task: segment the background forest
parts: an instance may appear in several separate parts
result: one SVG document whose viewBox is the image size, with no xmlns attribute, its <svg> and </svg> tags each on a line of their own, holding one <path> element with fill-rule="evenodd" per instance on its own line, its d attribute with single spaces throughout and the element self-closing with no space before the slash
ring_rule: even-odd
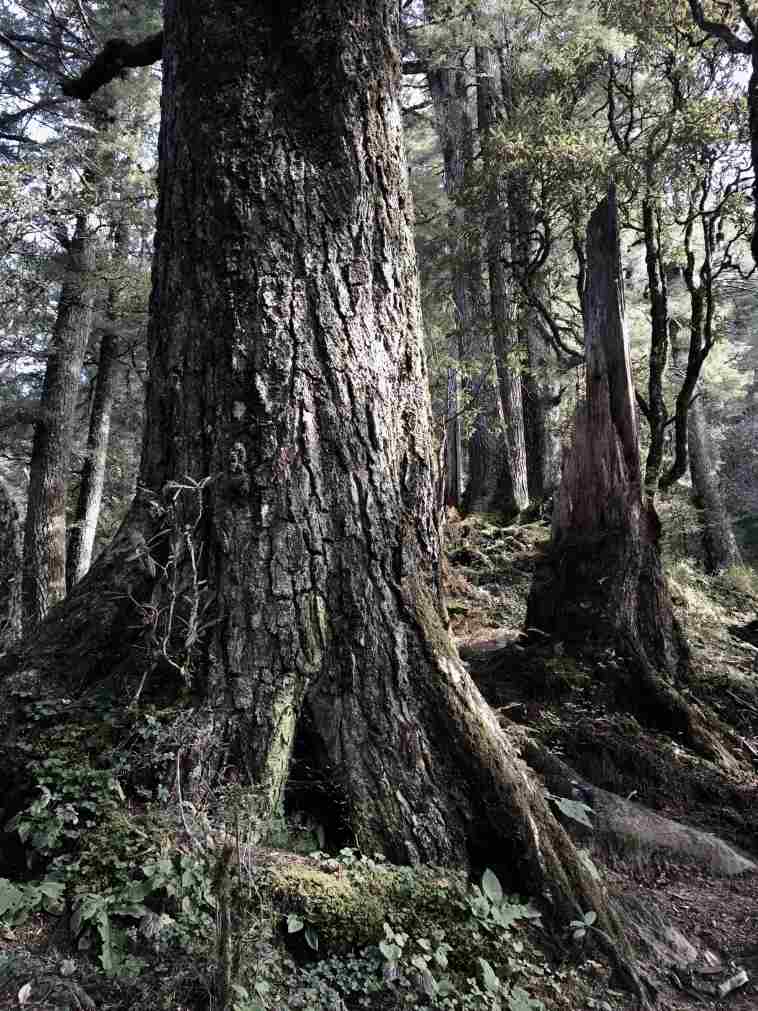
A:
<svg viewBox="0 0 758 1011">
<path fill-rule="evenodd" d="M 757 253 L 758 12 L 751 3 L 686 0 L 401 0 L 391 18 L 402 79 L 402 124 L 412 197 L 436 470 L 435 505 L 446 553 L 440 573 L 449 627 L 484 696 L 499 712 L 581 854 L 581 875 L 600 881 L 596 864 L 628 901 L 618 916 L 580 902 L 561 944 L 544 937 L 537 909 L 507 894 L 509 856 L 493 857 L 482 842 L 463 873 L 395 867 L 364 847 L 308 762 L 319 719 L 297 742 L 284 806 L 254 805 L 237 781 L 204 802 L 182 796 L 180 761 L 186 727 L 144 672 L 119 715 L 106 708 L 63 732 L 64 745 L 89 756 L 78 763 L 46 742 L 48 703 L 37 702 L 25 731 L 13 725 L 1 756 L 12 786 L 3 804 L 0 852 L 0 991 L 12 1007 L 343 1008 L 447 1007 L 452 1009 L 627 1008 L 672 984 L 650 976 L 650 963 L 688 965 L 671 1008 L 729 998 L 736 1009 L 752 1007 L 758 950 L 742 945 L 738 972 L 723 950 L 728 933 L 743 941 L 758 914 L 752 878 L 719 938 L 688 954 L 686 930 L 663 945 L 640 912 L 662 883 L 681 893 L 691 875 L 754 873 L 756 735 L 755 630 L 758 548 L 758 288 Z M 163 367 L 147 325 L 158 316 L 160 242 L 155 245 L 161 88 L 162 11 L 155 0 L 105 4 L 88 0 L 0 0 L 0 651 L 7 651 L 5 674 L 43 631 L 120 530 L 145 578 L 156 578 L 154 543 L 129 525 L 143 454 L 159 437 L 145 422 L 145 404 Z M 606 702 L 612 673 L 597 697 L 587 695 L 599 667 L 619 668 L 615 653 L 568 656 L 558 631 L 550 645 L 521 634 L 548 621 L 537 599 L 551 538 L 564 522 L 558 508 L 562 470 L 587 395 L 592 265 L 604 256 L 592 217 L 611 180 L 617 205 L 626 328 L 629 334 L 645 508 L 660 521 L 663 565 L 681 621 L 701 669 L 717 670 L 724 680 L 670 691 L 647 669 L 613 699 L 641 693 L 640 708 L 608 718 L 602 761 L 589 713 Z M 179 577 L 178 550 L 157 563 L 185 627 L 181 657 L 148 605 L 132 599 L 148 651 L 157 646 L 183 706 L 195 703 L 190 653 L 211 626 L 194 535 L 204 524 L 204 481 L 189 476 L 173 490 L 199 503 L 174 530 L 192 574 Z M 91 94 L 76 89 L 84 70 L 105 51 L 120 71 Z M 727 917 L 731 893 L 704 884 L 687 901 Z M 617 848 L 596 852 L 587 840 L 592 810 Z M 692 824 L 660 858 L 664 816 Z M 661 824 L 614 804 L 639 792 Z M 591 577 L 601 589 L 615 562 L 599 556 Z M 276 466 L 284 480 L 294 464 L 283 449 Z M 242 473 L 245 457 L 236 443 L 230 472 Z M 646 943 L 647 970 L 632 967 Z M 663 763 L 687 751 L 674 774 Z"/>
<path fill-rule="evenodd" d="M 744 100 L 749 69 L 744 55 L 696 30 L 688 4 L 573 4 L 559 14 L 530 4 L 404 4 L 405 131 L 416 210 L 416 234 L 436 435 L 445 468 L 445 503 L 459 511 L 536 516 L 550 504 L 583 375 L 581 304 L 586 220 L 609 174 L 617 181 L 622 218 L 627 305 L 648 487 L 672 513 L 665 534 L 680 539 L 684 551 L 711 573 L 754 558 L 755 471 L 752 235 L 750 141 Z M 158 67 L 132 73 L 84 106 L 61 97 L 58 81 L 110 37 L 147 35 L 160 24 L 151 4 L 120 6 L 119 11 L 8 4 L 3 11 L 3 233 L 0 476 L 24 528 L 24 612 L 35 621 L 87 570 L 92 551 L 112 536 L 134 491 L 139 453 L 153 218 L 159 82 Z"/>
<path fill-rule="evenodd" d="M 649 492 L 663 491 L 660 508 L 673 510 L 665 531 L 711 573 L 754 558 L 755 471 L 752 235 L 750 144 L 744 98 L 749 70 L 745 56 L 696 30 L 688 4 L 572 4 L 558 15 L 534 5 L 408 4 L 403 9 L 405 117 L 436 435 L 445 467 L 445 503 L 460 512 L 540 515 L 556 486 L 572 413 L 583 384 L 581 303 L 586 219 L 609 174 L 619 186 L 627 305 Z M 3 234 L 0 477 L 24 527 L 25 612 L 35 621 L 87 570 L 93 547 L 109 541 L 134 491 L 141 439 L 141 390 L 145 380 L 145 331 L 152 239 L 159 83 L 157 66 L 133 73 L 84 106 L 62 98 L 58 81 L 110 37 L 147 34 L 160 24 L 150 3 L 105 10 L 8 4 L 3 11 Z M 678 429 L 690 426 L 689 453 Z"/>
</svg>

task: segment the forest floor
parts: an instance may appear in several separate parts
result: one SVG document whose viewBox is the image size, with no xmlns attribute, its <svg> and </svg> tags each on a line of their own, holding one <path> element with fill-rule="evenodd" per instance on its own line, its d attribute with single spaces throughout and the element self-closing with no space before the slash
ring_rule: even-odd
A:
<svg viewBox="0 0 758 1011">
<path fill-rule="evenodd" d="M 585 781 L 691 826 L 718 835 L 758 862 L 758 633 L 755 629 L 758 599 L 747 571 L 709 579 L 690 563 L 669 561 L 668 575 L 677 614 L 692 648 L 692 677 L 685 690 L 689 699 L 717 713 L 742 759 L 726 777 L 674 739 L 640 723 L 620 708 L 597 667 L 618 662 L 612 655 L 592 665 L 566 655 L 561 644 L 522 636 L 526 604 L 534 570 L 549 541 L 549 528 L 542 523 L 505 527 L 482 517 L 448 524 L 446 587 L 451 628 L 475 679 L 509 731 L 528 735 L 566 763 Z M 155 902 L 125 942 L 130 953 L 119 971 L 104 972 L 95 957 L 100 948 L 96 935 L 89 951 L 76 949 L 64 916 L 34 912 L 23 925 L 0 921 L 0 1010 L 22 1007 L 36 1011 L 200 1011 L 216 1006 L 211 995 L 218 966 L 218 917 L 200 912 L 218 866 L 218 847 L 199 858 L 185 821 L 171 823 L 132 800 L 109 815 L 110 825 L 85 845 L 102 881 L 106 874 L 131 886 L 149 871 L 161 894 L 176 897 L 158 917 Z M 578 828 L 579 840 L 604 875 L 664 1011 L 693 1011 L 705 1008 L 758 1011 L 758 873 L 723 878 L 672 850 L 617 845 Z M 262 905 L 258 896 L 252 937 L 245 938 L 254 968 L 244 980 L 251 993 L 238 997 L 238 1011 L 333 1010 L 399 1011 L 403 1007 L 427 1008 L 424 994 L 371 989 L 382 962 L 344 958 L 328 962 L 319 983 L 311 960 L 282 952 L 282 909 L 314 924 L 315 905 Z M 502 1008 L 535 1008 L 526 991 L 549 1011 L 629 1011 L 636 1006 L 594 948 L 546 933 L 531 921 L 496 946 L 509 949 L 511 991 Z M 337 859 L 296 855 L 291 826 L 258 857 L 291 881 L 293 903 L 322 889 L 330 914 L 355 886 L 359 905 L 342 910 L 346 930 L 381 893 L 406 894 L 409 908 L 385 914 L 398 924 L 439 902 L 439 882 L 411 872 L 385 870 L 345 849 Z M 146 945 L 139 931 L 157 929 L 161 922 L 173 924 L 175 946 Z M 479 991 L 445 1007 L 466 1009 L 495 1008 L 495 998 Z M 463 933 L 458 943 L 476 966 L 480 935 Z M 124 905 L 124 888 L 105 894 L 114 914 Z M 716 989 L 744 971 L 745 981 L 721 997 Z M 342 1005 L 324 996 L 323 980 L 344 994 Z M 139 733 L 154 734 L 158 712 Z M 183 887 L 191 908 L 176 907 Z M 316 845 L 312 836 L 299 849 L 300 855 Z M 186 942 L 195 930 L 206 942 Z"/>
<path fill-rule="evenodd" d="M 590 666 L 564 655 L 561 643 L 530 644 L 523 635 L 526 603 L 534 569 L 549 542 L 549 529 L 540 523 L 508 528 L 466 519 L 448 526 L 450 621 L 460 649 L 484 695 L 506 721 L 516 723 L 594 785 L 632 799 L 662 815 L 719 836 L 753 859 L 758 855 L 758 600 L 748 571 L 710 578 L 688 562 L 669 562 L 667 574 L 677 616 L 692 651 L 692 679 L 686 691 L 691 701 L 710 706 L 727 725 L 748 761 L 726 788 L 706 762 L 689 753 L 674 739 L 643 726 L 621 710 Z M 721 878 L 671 851 L 630 853 L 627 849 L 589 842 L 593 860 L 602 866 L 611 890 L 635 924 L 648 916 L 657 923 L 657 940 L 636 936 L 650 975 L 659 990 L 658 1006 L 674 1011 L 702 1008 L 758 1009 L 758 873 Z M 713 990 L 744 968 L 748 981 L 720 998 Z M 635 1005 L 616 996 L 603 998 L 615 1010 Z"/>
</svg>

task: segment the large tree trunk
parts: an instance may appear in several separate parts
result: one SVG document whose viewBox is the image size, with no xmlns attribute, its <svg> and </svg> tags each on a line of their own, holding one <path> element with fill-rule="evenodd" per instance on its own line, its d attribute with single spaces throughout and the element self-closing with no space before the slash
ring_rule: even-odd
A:
<svg viewBox="0 0 758 1011">
<path fill-rule="evenodd" d="M 492 324 L 493 343 L 504 425 L 506 457 L 512 500 L 504 505 L 505 510 L 521 512 L 528 508 L 529 498 L 521 380 L 519 365 L 519 341 L 516 317 L 516 301 L 511 290 L 504 261 L 507 250 L 503 238 L 508 235 L 505 187 L 493 156 L 488 155 L 492 131 L 496 123 L 496 85 L 497 66 L 492 50 L 476 47 L 478 123 L 482 139 L 482 153 L 485 160 L 488 192 L 485 226 Z"/>
<path fill-rule="evenodd" d="M 66 589 L 66 494 L 70 456 L 72 447 L 74 414 L 79 388 L 83 358 L 91 326 L 94 286 L 95 241 L 85 214 L 77 216 L 75 231 L 66 251 L 64 276 L 59 297 L 57 317 L 50 344 L 38 419 L 34 431 L 23 555 L 23 603 L 25 624 L 30 627 L 44 618 L 51 606 L 64 598 Z"/>
<path fill-rule="evenodd" d="M 0 651 L 19 638 L 22 628 L 21 592 L 22 548 L 21 532 L 17 507 L 4 481 L 0 478 Z"/>
<path fill-rule="evenodd" d="M 359 847 L 400 860 L 464 864 L 482 857 L 505 865 L 513 885 L 542 897 L 563 917 L 593 908 L 603 928 L 618 937 L 618 925 L 600 889 L 550 812 L 541 790 L 469 678 L 443 626 L 433 591 L 439 554 L 429 403 L 417 305 L 416 274 L 398 103 L 398 60 L 391 40 L 397 6 L 372 0 L 339 0 L 290 6 L 286 19 L 267 6 L 202 0 L 169 0 L 165 5 L 164 84 L 157 247 L 149 333 L 151 366 L 140 495 L 119 534 L 79 585 L 6 667 L 10 687 L 23 680 L 24 696 L 72 690 L 109 677 L 137 696 L 144 675 L 164 692 L 189 681 L 196 706 L 184 721 L 180 762 L 188 796 L 233 765 L 247 773 L 265 815 L 280 804 L 297 726 L 307 714 L 313 754 L 340 795 Z"/>
<path fill-rule="evenodd" d="M 673 611 L 662 570 L 659 549 L 660 524 L 650 497 L 644 494 L 639 457 L 639 446 L 628 338 L 624 326 L 623 286 L 615 192 L 612 188 L 590 218 L 587 236 L 588 271 L 584 302 L 586 368 L 586 401 L 578 407 L 573 445 L 566 456 L 557 506 L 553 514 L 553 534 L 549 558 L 535 579 L 527 607 L 526 627 L 538 629 L 574 650 L 601 654 L 611 650 L 623 656 L 622 675 L 616 679 L 621 700 L 649 723 L 684 735 L 686 741 L 704 754 L 731 763 L 732 759 L 697 709 L 688 705 L 674 685 L 688 670 L 688 652 Z"/>
<path fill-rule="evenodd" d="M 115 251 L 113 266 L 116 274 L 109 283 L 106 325 L 102 330 L 95 390 L 90 416 L 87 446 L 80 482 L 74 521 L 70 528 L 67 550 L 67 586 L 69 590 L 84 577 L 90 567 L 104 487 L 111 418 L 118 368 L 119 335 L 116 329 L 118 325 L 121 282 L 117 274 L 125 265 L 129 247 L 129 225 L 123 221 L 116 226 Z"/>
</svg>

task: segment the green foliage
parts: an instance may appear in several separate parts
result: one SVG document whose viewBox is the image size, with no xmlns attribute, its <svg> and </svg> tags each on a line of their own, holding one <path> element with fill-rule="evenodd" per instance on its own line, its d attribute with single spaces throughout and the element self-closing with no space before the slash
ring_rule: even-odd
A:
<svg viewBox="0 0 758 1011">
<path fill-rule="evenodd" d="M 439 923 L 424 934 L 413 935 L 385 920 L 378 944 L 367 949 L 360 955 L 331 956 L 306 972 L 308 984 L 323 985 L 362 1006 L 373 1007 L 375 996 L 384 992 L 394 993 L 399 1002 L 413 1002 L 418 1008 L 481 1011 L 536 1011 L 543 1005 L 504 977 L 513 971 L 514 966 L 503 963 L 500 974 L 489 960 L 473 953 L 482 948 L 477 943 L 480 927 L 498 939 L 493 951 L 503 953 L 506 943 L 517 953 L 523 953 L 524 945 L 510 935 L 517 922 L 539 916 L 532 908 L 505 896 L 497 876 L 488 869 L 483 876 L 481 887 L 473 886 L 467 895 L 468 933 L 459 934 L 461 943 L 467 943 L 471 950 L 456 952 Z M 454 965 L 467 964 L 467 970 L 454 969 Z"/>
<path fill-rule="evenodd" d="M 249 993 L 247 988 L 239 984 L 233 984 L 232 988 L 236 996 L 233 1006 L 233 1011 L 268 1011 L 269 1006 L 268 999 L 271 987 L 267 980 L 263 979 L 256 982 L 253 986 L 253 994 Z"/>
<path fill-rule="evenodd" d="M 118 782 L 110 771 L 95 769 L 87 765 L 73 764 L 64 757 L 54 756 L 31 765 L 39 795 L 7 825 L 9 830 L 16 831 L 21 841 L 28 844 L 27 857 L 30 867 L 37 861 L 49 859 L 71 849 L 84 833 L 90 830 L 109 813 L 116 811 L 125 798 Z"/>
<path fill-rule="evenodd" d="M 193 853 L 166 853 L 161 846 L 166 827 L 157 815 L 141 819 L 130 817 L 123 810 L 124 795 L 112 772 L 76 764 L 57 756 L 32 764 L 39 796 L 13 818 L 9 826 L 27 846 L 29 864 L 45 863 L 49 876 L 41 882 L 21 885 L 0 880 L 0 917 L 16 924 L 36 909 L 50 910 L 67 898 L 72 910 L 69 928 L 83 950 L 97 940 L 100 960 L 105 973 L 134 975 L 142 964 L 129 953 L 130 938 L 125 922 L 139 923 L 143 937 L 157 951 L 173 943 L 189 948 L 213 932 L 215 902 L 207 858 Z"/>
<path fill-rule="evenodd" d="M 65 890 L 65 884 L 48 880 L 28 883 L 14 883 L 7 879 L 0 877 L 0 921 L 13 925 L 23 924 L 32 912 L 40 911 L 61 913 Z"/>
<path fill-rule="evenodd" d="M 472 886 L 467 900 L 470 911 L 476 922 L 489 932 L 499 935 L 507 934 L 516 923 L 521 920 L 539 919 L 540 913 L 530 905 L 521 903 L 504 895 L 500 882 L 494 873 L 489 869 L 484 872 L 481 887 Z"/>
<path fill-rule="evenodd" d="M 584 802 L 573 800 L 547 793 L 547 798 L 551 800 L 561 812 L 564 815 L 591 829 L 593 825 L 588 816 L 593 813 L 593 809 Z"/>
<path fill-rule="evenodd" d="M 307 944 L 314 951 L 318 951 L 319 945 L 318 933 L 311 925 L 306 925 L 302 919 L 294 913 L 290 913 L 287 918 L 287 931 L 291 934 L 296 933 L 302 930 Z"/>
<path fill-rule="evenodd" d="M 575 941 L 583 941 L 586 937 L 588 928 L 592 927 L 597 918 L 597 913 L 591 910 L 582 915 L 582 919 L 572 920 L 569 925 L 572 930 L 572 935 Z"/>
</svg>

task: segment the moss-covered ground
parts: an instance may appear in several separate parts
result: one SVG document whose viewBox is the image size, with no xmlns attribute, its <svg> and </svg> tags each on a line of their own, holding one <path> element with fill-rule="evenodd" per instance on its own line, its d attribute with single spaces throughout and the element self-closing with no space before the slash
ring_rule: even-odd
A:
<svg viewBox="0 0 758 1011">
<path fill-rule="evenodd" d="M 634 1006 L 592 944 L 591 924 L 559 932 L 535 917 L 524 896 L 502 896 L 493 880 L 471 882 L 449 868 L 391 868 L 375 854 L 332 852 L 316 813 L 293 810 L 275 826 L 257 821 L 254 799 L 237 786 L 200 804 L 179 804 L 175 783 L 176 744 L 181 734 L 181 715 L 155 699 L 126 714 L 110 701 L 90 700 L 77 711 L 25 711 L 25 724 L 7 737 L 1 757 L 6 777 L 0 894 L 0 1007 L 174 1011 L 219 1008 L 221 997 L 236 1011 L 431 1008 L 492 1011 L 620 1011 Z M 693 651 L 687 697 L 719 714 L 741 759 L 729 775 L 624 712 L 603 669 L 621 661 L 614 656 L 579 658 L 566 655 L 561 644 L 521 635 L 534 564 L 548 547 L 549 528 L 541 522 L 508 527 L 481 517 L 448 524 L 446 582 L 451 629 L 484 694 L 510 728 L 544 745 L 594 785 L 637 800 L 656 811 L 716 833 L 758 856 L 758 639 L 754 577 L 748 569 L 710 578 L 668 543 L 668 574 L 677 611 Z M 593 847 L 591 835 L 583 843 L 632 924 L 646 970 L 670 1010 L 723 1005 L 741 1011 L 758 1008 L 757 885 L 755 878 L 717 879 L 674 860 Z M 734 976 L 742 968 L 748 979 L 719 1003 L 712 988 Z"/>
</svg>

